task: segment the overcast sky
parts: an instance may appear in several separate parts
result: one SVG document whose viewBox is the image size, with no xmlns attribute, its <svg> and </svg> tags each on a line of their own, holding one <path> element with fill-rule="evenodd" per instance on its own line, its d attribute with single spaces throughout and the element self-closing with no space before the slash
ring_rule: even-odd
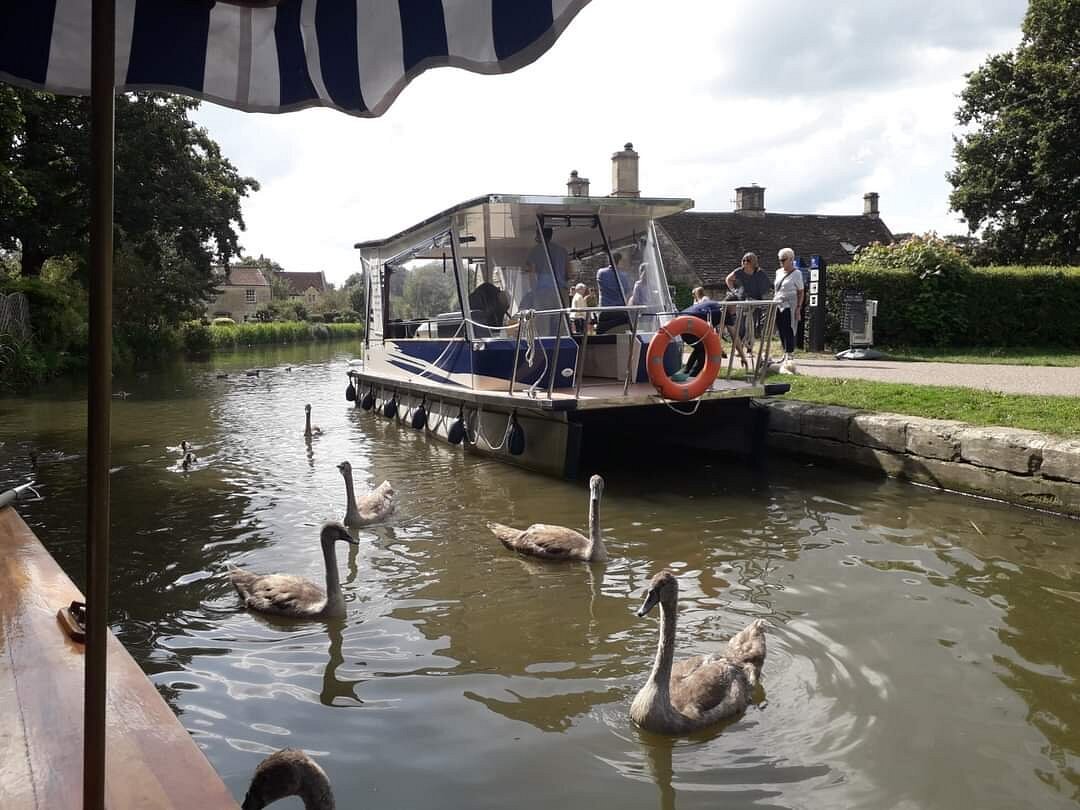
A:
<svg viewBox="0 0 1080 810">
<path fill-rule="evenodd" d="M 861 213 L 864 192 L 879 192 L 882 218 L 893 231 L 960 233 L 967 227 L 947 209 L 955 112 L 965 76 L 989 55 L 1016 47 L 1027 2 L 1020 0 L 824 0 L 592 0 L 541 60 L 508 76 L 481 76 L 450 68 L 432 70 L 415 80 L 381 119 L 359 119 L 323 109 L 280 115 L 244 114 L 206 103 L 196 115 L 243 174 L 257 177 L 263 188 L 243 204 L 247 230 L 240 239 L 246 253 L 274 258 L 290 271 L 322 271 L 337 284 L 359 268 L 352 243 L 387 236 L 460 201 L 488 193 L 562 194 L 571 168 L 590 179 L 592 195 L 611 192 L 611 155 L 629 140 L 640 154 L 640 187 L 646 196 L 692 197 L 699 211 L 731 211 L 736 185 L 765 185 L 767 211 L 797 213 Z"/>
</svg>

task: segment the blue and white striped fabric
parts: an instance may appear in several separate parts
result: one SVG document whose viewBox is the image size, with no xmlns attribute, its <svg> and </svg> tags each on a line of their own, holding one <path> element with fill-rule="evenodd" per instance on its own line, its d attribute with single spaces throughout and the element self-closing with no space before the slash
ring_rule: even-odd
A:
<svg viewBox="0 0 1080 810">
<path fill-rule="evenodd" d="M 276 7 L 256 8 L 208 0 L 117 0 L 116 85 L 122 90 L 157 89 L 174 91 L 248 111 L 280 112 L 312 106 L 327 106 L 368 118 L 382 114 L 411 79 L 428 68 L 449 65 L 483 73 L 507 73 L 530 63 L 548 49 L 588 0 L 282 0 Z M 90 95 L 90 0 L 3 0 L 0 9 L 0 79 L 65 95 Z"/>
</svg>

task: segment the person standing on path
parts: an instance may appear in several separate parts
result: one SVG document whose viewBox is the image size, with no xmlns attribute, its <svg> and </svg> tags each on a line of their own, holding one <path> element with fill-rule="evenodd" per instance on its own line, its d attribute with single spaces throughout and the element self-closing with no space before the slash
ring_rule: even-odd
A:
<svg viewBox="0 0 1080 810">
<path fill-rule="evenodd" d="M 725 284 L 729 291 L 727 300 L 748 301 L 768 300 L 771 284 L 765 271 L 760 268 L 758 257 L 754 252 L 748 252 L 742 257 L 741 265 L 726 276 Z M 750 330 L 745 320 L 738 334 L 736 332 L 736 313 L 734 307 L 729 307 L 725 319 L 726 329 L 740 357 L 744 368 L 749 368 L 749 362 L 742 342 Z M 755 308 L 749 315 L 753 322 L 752 326 L 755 331 L 761 330 L 764 314 L 761 308 Z"/>
<path fill-rule="evenodd" d="M 797 271 L 794 251 L 790 248 L 783 248 L 777 253 L 780 264 L 774 279 L 774 301 L 778 303 L 778 309 L 776 322 L 784 353 L 781 363 L 786 363 L 793 358 L 795 350 L 795 331 L 800 318 L 804 297 L 804 284 L 802 273 Z"/>
</svg>

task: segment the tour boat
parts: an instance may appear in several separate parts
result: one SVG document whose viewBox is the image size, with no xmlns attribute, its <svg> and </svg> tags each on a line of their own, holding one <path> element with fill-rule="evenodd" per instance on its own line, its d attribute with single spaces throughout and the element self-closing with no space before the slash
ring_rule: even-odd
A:
<svg viewBox="0 0 1080 810">
<path fill-rule="evenodd" d="M 754 399 L 787 391 L 788 385 L 764 385 L 776 307 L 769 301 L 731 302 L 729 312 L 750 360 L 745 371 L 729 347 L 725 360 L 719 336 L 702 320 L 677 316 L 653 220 L 692 208 L 690 199 L 489 195 L 456 205 L 388 238 L 357 243 L 367 290 L 363 355 L 350 366 L 347 394 L 356 406 L 470 450 L 553 475 L 574 478 L 588 455 L 631 442 L 756 454 L 765 436 L 763 409 L 753 407 Z M 681 374 L 684 332 L 696 323 L 709 355 L 703 372 L 690 379 Z M 579 281 L 596 288 L 598 268 L 606 269 L 607 306 L 571 307 L 569 283 Z"/>
</svg>

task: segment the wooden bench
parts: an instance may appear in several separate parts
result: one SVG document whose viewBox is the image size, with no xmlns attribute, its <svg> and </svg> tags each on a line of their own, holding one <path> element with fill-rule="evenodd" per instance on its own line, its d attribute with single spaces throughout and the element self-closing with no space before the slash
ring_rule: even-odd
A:
<svg viewBox="0 0 1080 810">
<path fill-rule="evenodd" d="M 0 806 L 5 810 L 77 810 L 82 807 L 84 657 L 82 644 L 72 641 L 62 630 L 56 616 L 58 610 L 83 596 L 12 507 L 0 508 Z M 239 805 L 143 671 L 110 632 L 108 651 L 106 806 L 112 810 L 237 810 Z"/>
</svg>

